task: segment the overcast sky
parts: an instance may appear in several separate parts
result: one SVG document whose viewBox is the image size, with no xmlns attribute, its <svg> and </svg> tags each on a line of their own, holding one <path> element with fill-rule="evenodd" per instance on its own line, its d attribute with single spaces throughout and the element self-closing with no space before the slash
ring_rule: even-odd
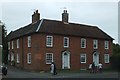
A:
<svg viewBox="0 0 120 80">
<path fill-rule="evenodd" d="M 35 9 L 38 9 L 40 13 L 40 19 L 45 18 L 43 19 L 61 20 L 62 16 L 61 15 L 65 6 L 68 11 L 69 15 L 69 22 L 76 23 L 92 25 L 96 25 L 97 26 L 109 35 L 115 39 L 114 42 L 117 43 L 118 43 L 118 0 L 59 0 L 61 1 L 53 0 L 33 0 L 22 0 L 18 2 L 17 0 L 1 0 L 0 5 L 0 20 L 5 23 L 8 31 L 8 34 L 11 30 L 13 31 L 20 28 L 20 27 L 24 27 L 26 25 L 31 23 L 32 21 L 31 15 L 32 15 Z"/>
</svg>

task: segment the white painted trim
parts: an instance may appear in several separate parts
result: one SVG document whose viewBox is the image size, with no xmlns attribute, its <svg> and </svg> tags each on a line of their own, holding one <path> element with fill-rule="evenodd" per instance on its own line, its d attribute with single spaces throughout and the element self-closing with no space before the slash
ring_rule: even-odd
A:
<svg viewBox="0 0 120 80">
<path fill-rule="evenodd" d="M 86 39 L 85 38 L 81 38 L 81 48 L 86 48 Z M 84 43 L 84 47 L 82 46 L 82 42 L 83 40 L 85 44 Z"/>
<path fill-rule="evenodd" d="M 83 63 L 81 64 L 86 63 L 86 53 L 81 53 L 80 56 L 80 63 Z M 85 62 L 81 62 L 81 59 L 84 54 Z"/>
<path fill-rule="evenodd" d="M 63 43 L 64 48 L 68 48 L 69 46 L 69 37 L 64 37 L 63 39 Z M 65 43 L 65 39 L 67 39 L 67 46 L 64 45 Z"/>
<path fill-rule="evenodd" d="M 53 47 L 53 36 L 51 36 L 47 35 L 46 38 L 46 47 Z M 51 45 L 48 45 L 48 37 L 52 38 L 51 39 Z"/>
<path fill-rule="evenodd" d="M 109 41 L 105 40 L 107 41 L 104 41 L 104 45 L 105 49 L 109 49 Z"/>
<path fill-rule="evenodd" d="M 62 69 L 66 68 L 65 67 L 64 62 L 64 54 L 67 53 L 68 57 L 68 69 L 70 69 L 70 52 L 69 51 L 65 51 L 63 52 L 62 53 Z"/>
<path fill-rule="evenodd" d="M 17 48 L 19 48 L 19 39 L 17 39 L 16 44 L 17 44 Z"/>
<path fill-rule="evenodd" d="M 43 19 L 41 19 L 40 24 L 39 23 L 37 30 L 36 28 L 36 32 L 38 32 L 43 22 Z"/>
<path fill-rule="evenodd" d="M 14 61 L 14 53 L 11 53 L 11 61 Z"/>
<path fill-rule="evenodd" d="M 95 66 L 98 66 L 99 62 L 99 52 L 94 52 L 93 55 L 93 61 L 95 64 Z M 96 55 L 96 56 L 95 57 L 95 55 Z"/>
<path fill-rule="evenodd" d="M 95 39 L 93 40 L 93 47 L 94 49 L 98 49 L 98 41 L 99 40 Z M 94 46 L 95 44 L 96 46 L 95 48 Z"/>
<path fill-rule="evenodd" d="M 109 63 L 109 54 L 104 54 L 104 63 Z M 107 62 L 106 60 L 107 57 Z"/>
<path fill-rule="evenodd" d="M 10 50 L 10 42 L 8 42 L 8 50 Z"/>
<path fill-rule="evenodd" d="M 16 55 L 16 62 L 19 63 L 20 63 L 20 54 L 18 52 Z"/>
<path fill-rule="evenodd" d="M 31 38 L 31 36 L 29 36 L 27 37 L 28 41 L 28 47 L 31 47 L 31 41 L 32 43 Z"/>
<path fill-rule="evenodd" d="M 53 63 L 53 53 L 46 53 L 46 64 L 52 64 L 51 63 L 51 62 L 49 63 L 47 61 L 47 54 L 51 54 L 52 56 L 52 61 Z"/>
<path fill-rule="evenodd" d="M 27 63 L 30 64 L 31 64 L 32 58 L 31 53 L 28 53 L 27 56 Z M 29 60 L 30 58 L 30 62 Z"/>
<path fill-rule="evenodd" d="M 14 42 L 12 40 L 12 49 L 14 49 Z"/>
</svg>

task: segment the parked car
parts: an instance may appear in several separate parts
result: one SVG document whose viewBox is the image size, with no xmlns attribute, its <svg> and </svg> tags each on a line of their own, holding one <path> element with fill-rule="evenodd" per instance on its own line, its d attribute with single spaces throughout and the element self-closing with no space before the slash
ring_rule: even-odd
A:
<svg viewBox="0 0 120 80">
<path fill-rule="evenodd" d="M 0 68 L 0 74 L 5 75 L 7 75 L 7 67 L 5 65 L 1 65 Z"/>
</svg>

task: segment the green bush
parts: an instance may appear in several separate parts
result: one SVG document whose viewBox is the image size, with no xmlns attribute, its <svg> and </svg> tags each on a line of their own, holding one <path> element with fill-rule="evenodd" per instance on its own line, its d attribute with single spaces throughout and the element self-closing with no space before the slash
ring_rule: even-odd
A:
<svg viewBox="0 0 120 80">
<path fill-rule="evenodd" d="M 120 71 L 120 54 L 113 54 L 110 58 L 112 68 L 114 69 L 118 69 L 116 70 Z"/>
</svg>

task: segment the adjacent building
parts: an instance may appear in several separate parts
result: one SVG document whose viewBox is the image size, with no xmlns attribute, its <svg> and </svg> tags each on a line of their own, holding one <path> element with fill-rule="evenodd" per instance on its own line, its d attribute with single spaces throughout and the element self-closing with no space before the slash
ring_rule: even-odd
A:
<svg viewBox="0 0 120 80">
<path fill-rule="evenodd" d="M 70 23 L 69 20 L 69 15 L 67 11 L 68 10 L 64 10 L 62 14 L 62 21 L 45 19 L 40 19 L 40 14 L 37 9 L 32 16 L 32 23 L 29 24 L 17 30 L 13 31 L 11 31 L 8 35 L 8 47 L 9 51 L 8 58 L 10 64 L 13 65 L 12 63 L 14 62 L 14 66 L 34 71 L 49 70 L 50 64 L 54 61 L 57 67 L 57 69 L 69 69 L 74 70 L 87 69 L 89 64 L 93 62 L 95 62 L 95 64 L 97 67 L 99 63 L 102 63 L 104 67 L 104 68 L 108 68 L 110 66 L 110 62 L 109 59 L 112 54 L 112 46 L 113 38 L 111 37 L 103 31 L 96 26 L 89 25 L 76 23 Z"/>
</svg>

